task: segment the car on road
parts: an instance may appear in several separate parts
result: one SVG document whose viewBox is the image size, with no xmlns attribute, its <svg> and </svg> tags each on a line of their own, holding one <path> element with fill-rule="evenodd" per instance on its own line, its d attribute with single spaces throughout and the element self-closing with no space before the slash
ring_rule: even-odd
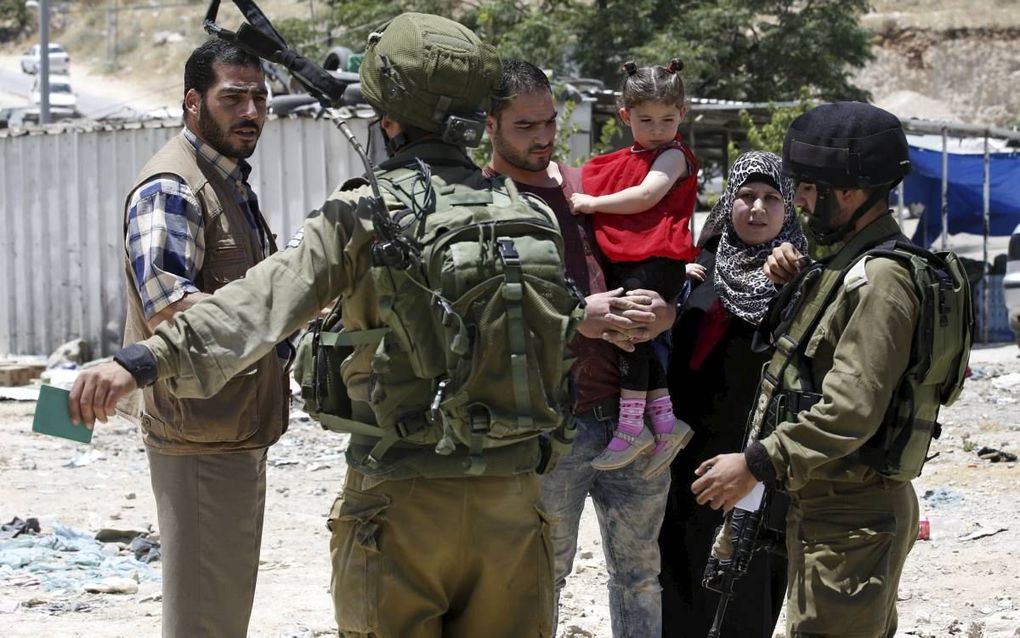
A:
<svg viewBox="0 0 1020 638">
<path fill-rule="evenodd" d="M 1018 345 L 1020 345 L 1020 224 L 1014 230 L 1009 242 L 1007 255 L 1006 272 L 1003 279 L 1004 299 L 1008 315 L 1010 327 L 1016 337 Z"/>
<path fill-rule="evenodd" d="M 61 44 L 57 43 L 49 43 L 49 69 L 50 73 L 58 73 L 65 74 L 68 72 L 70 64 L 70 56 Z M 21 58 L 21 68 L 24 73 L 33 75 L 38 73 L 41 60 L 40 51 L 40 45 L 36 44 L 29 48 Z"/>
<path fill-rule="evenodd" d="M 62 107 L 73 109 L 77 108 L 77 97 L 71 86 L 69 77 L 65 75 L 60 75 L 52 74 L 49 79 L 49 105 L 56 107 Z M 40 77 L 36 76 L 29 96 L 30 102 L 34 105 L 41 104 Z"/>
</svg>

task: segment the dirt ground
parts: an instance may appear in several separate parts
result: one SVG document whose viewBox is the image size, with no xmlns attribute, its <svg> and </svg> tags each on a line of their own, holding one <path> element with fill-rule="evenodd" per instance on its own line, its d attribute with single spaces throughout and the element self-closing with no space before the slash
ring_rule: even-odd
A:
<svg viewBox="0 0 1020 638">
<path fill-rule="evenodd" d="M 1020 359 L 1015 345 L 975 350 L 971 361 L 975 374 L 957 405 L 943 411 L 944 435 L 932 448 L 939 453 L 915 483 L 923 517 L 930 522 L 931 540 L 918 542 L 909 558 L 900 591 L 900 629 L 899 636 L 1020 637 L 1020 575 L 1015 558 L 1020 554 L 1020 471 L 1016 464 L 979 459 L 978 452 L 984 446 L 1015 452 L 1020 448 Z M 147 529 L 156 523 L 144 452 L 135 428 L 123 421 L 99 427 L 91 448 L 30 433 L 34 402 L 0 402 L 0 519 L 39 517 L 44 533 L 56 523 L 94 533 L 102 528 Z M 305 637 L 331 634 L 334 630 L 329 595 L 328 535 L 323 521 L 344 476 L 344 438 L 323 431 L 313 422 L 294 420 L 289 433 L 270 451 L 266 521 L 260 577 L 249 635 L 257 637 Z M 33 579 L 21 571 L 0 566 L 0 631 L 3 635 L 101 638 L 157 636 L 160 616 L 158 562 L 140 570 L 142 575 L 137 594 L 88 594 L 76 589 L 48 591 L 45 574 Z M 575 568 L 561 601 L 561 637 L 610 637 L 605 571 L 598 529 L 590 506 L 585 513 Z"/>
</svg>

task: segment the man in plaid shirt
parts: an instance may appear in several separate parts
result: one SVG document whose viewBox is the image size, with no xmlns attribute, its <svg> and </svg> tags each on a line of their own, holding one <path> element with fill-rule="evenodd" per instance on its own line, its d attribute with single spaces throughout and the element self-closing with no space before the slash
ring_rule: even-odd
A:
<svg viewBox="0 0 1020 638">
<path fill-rule="evenodd" d="M 266 450 L 283 432 L 287 423 L 289 342 L 238 376 L 214 397 L 178 397 L 171 384 L 157 384 L 145 389 L 141 425 L 146 446 L 163 547 L 163 637 L 243 637 L 247 632 L 258 568 L 264 508 Z M 233 45 L 213 39 L 194 50 L 185 67 L 184 130 L 155 155 L 143 169 L 125 204 L 125 269 L 129 284 L 125 345 L 149 337 L 158 325 L 207 297 L 277 249 L 247 179 L 252 167 L 244 160 L 253 154 L 266 117 L 267 91 L 260 61 Z"/>
</svg>

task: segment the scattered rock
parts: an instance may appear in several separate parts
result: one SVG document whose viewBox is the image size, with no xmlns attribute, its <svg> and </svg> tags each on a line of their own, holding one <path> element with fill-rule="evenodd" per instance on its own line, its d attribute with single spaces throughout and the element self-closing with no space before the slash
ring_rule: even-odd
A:
<svg viewBox="0 0 1020 638">
<path fill-rule="evenodd" d="M 124 530 L 109 528 L 103 528 L 96 533 L 95 538 L 97 541 L 105 543 L 130 543 L 137 537 L 144 535 L 147 532 L 143 530 Z"/>
<path fill-rule="evenodd" d="M 151 538 L 140 536 L 133 539 L 128 548 L 133 554 L 136 560 L 147 564 L 161 559 L 161 546 L 158 540 L 154 542 Z"/>
<path fill-rule="evenodd" d="M 39 606 L 49 604 L 51 599 L 44 597 L 37 596 L 29 599 L 23 602 L 22 605 L 27 608 L 31 608 Z"/>
<path fill-rule="evenodd" d="M 180 42 L 184 40 L 184 35 L 178 32 L 170 31 L 156 31 L 153 37 L 153 44 L 157 46 L 168 44 L 172 44 Z"/>
<path fill-rule="evenodd" d="M 64 366 L 68 366 L 75 367 L 80 366 L 90 359 L 90 349 L 88 343 L 82 339 L 76 339 L 65 343 L 54 350 L 47 360 L 47 368 L 56 368 Z"/>
<path fill-rule="evenodd" d="M 1020 373 L 1010 373 L 993 378 L 991 382 L 994 388 L 1004 390 L 1011 390 L 1020 388 Z"/>
<path fill-rule="evenodd" d="M 82 588 L 84 592 L 91 593 L 126 594 L 133 594 L 138 592 L 138 583 L 133 579 L 121 577 L 108 577 L 99 582 L 86 583 Z"/>
<path fill-rule="evenodd" d="M 925 501 L 933 505 L 941 505 L 958 504 L 963 500 L 962 495 L 955 491 L 945 488 L 937 487 L 939 488 L 929 489 L 925 491 L 922 497 Z"/>
</svg>

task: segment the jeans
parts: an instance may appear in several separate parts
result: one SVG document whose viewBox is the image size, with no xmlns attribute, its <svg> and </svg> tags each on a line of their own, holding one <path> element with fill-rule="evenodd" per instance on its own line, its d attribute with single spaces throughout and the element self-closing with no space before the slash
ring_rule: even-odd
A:
<svg viewBox="0 0 1020 638">
<path fill-rule="evenodd" d="M 659 581 L 660 561 L 658 535 L 663 519 L 670 482 L 670 471 L 650 481 L 641 478 L 641 472 L 646 462 L 643 457 L 624 468 L 611 471 L 596 471 L 589 463 L 608 446 L 616 425 L 616 417 L 585 416 L 577 419 L 577 431 L 571 452 L 560 459 L 554 471 L 542 477 L 542 503 L 549 520 L 555 563 L 554 569 L 558 620 L 558 600 L 568 574 L 572 571 L 580 519 L 587 495 L 591 495 L 599 521 L 609 578 L 609 598 L 613 638 L 660 638 L 662 629 L 661 589 Z"/>
</svg>

